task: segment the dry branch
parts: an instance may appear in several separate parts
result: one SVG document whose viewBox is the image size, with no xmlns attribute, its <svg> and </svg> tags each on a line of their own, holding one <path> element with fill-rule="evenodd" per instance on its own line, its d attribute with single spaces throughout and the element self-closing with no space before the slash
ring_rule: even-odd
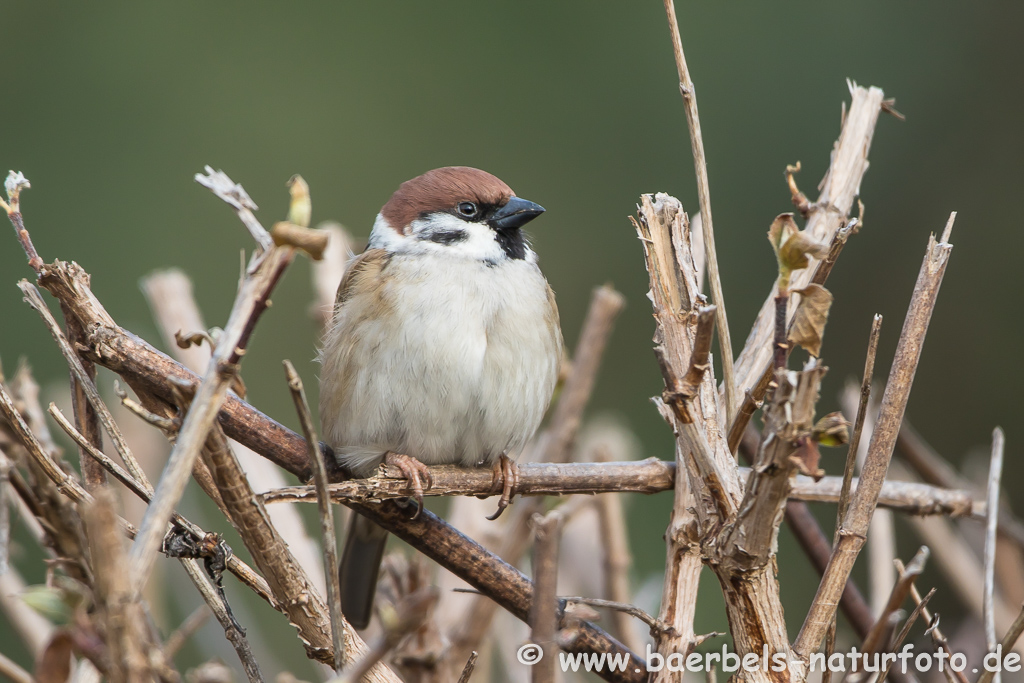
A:
<svg viewBox="0 0 1024 683">
<path fill-rule="evenodd" d="M 835 613 L 839 598 L 865 539 L 869 523 L 880 493 L 906 406 L 930 319 L 952 247 L 946 240 L 956 216 L 952 213 L 945 229 L 942 242 L 936 242 L 934 235 L 930 236 L 926 253 L 900 338 L 862 474 L 840 532 L 840 536 L 811 607 L 794 645 L 797 654 L 806 659 L 817 650 Z"/>
<path fill-rule="evenodd" d="M 289 387 L 298 413 L 303 431 L 309 447 L 308 460 L 313 463 L 314 482 L 323 543 L 324 567 L 326 578 L 326 593 L 329 609 L 335 674 L 340 676 L 345 658 L 345 646 L 343 634 L 345 624 L 341 609 L 337 551 L 334 519 L 328 491 L 328 475 L 318 445 L 315 427 L 300 377 L 291 362 L 286 360 L 284 364 Z"/>
</svg>

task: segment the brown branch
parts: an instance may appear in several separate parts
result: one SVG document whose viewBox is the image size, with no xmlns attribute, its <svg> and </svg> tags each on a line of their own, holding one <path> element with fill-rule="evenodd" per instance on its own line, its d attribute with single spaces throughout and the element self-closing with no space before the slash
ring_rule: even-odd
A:
<svg viewBox="0 0 1024 683">
<path fill-rule="evenodd" d="M 470 678 L 474 670 L 478 656 L 478 651 L 473 651 L 468 658 L 457 683 L 469 683 Z"/>
<path fill-rule="evenodd" d="M 605 598 L 614 603 L 628 603 L 632 600 L 629 579 L 629 570 L 632 563 L 625 513 L 621 497 L 613 494 L 597 496 L 596 503 L 600 531 L 599 535 L 602 540 L 604 592 Z M 620 640 L 632 650 L 637 651 L 643 646 L 635 637 L 629 615 L 619 610 L 615 610 L 612 615 L 616 633 Z M 606 447 L 598 447 L 596 454 L 600 462 L 608 462 L 609 452 Z"/>
<path fill-rule="evenodd" d="M 569 457 L 570 450 L 580 427 L 584 410 L 591 396 L 603 355 L 616 320 L 625 305 L 625 298 L 613 288 L 606 285 L 594 290 L 589 307 L 572 360 L 572 370 L 563 387 L 559 400 L 552 413 L 550 425 L 544 438 L 537 440 L 543 449 L 538 459 L 547 462 L 565 462 Z"/>
<path fill-rule="evenodd" d="M 532 644 L 541 648 L 543 656 L 531 670 L 532 683 L 554 683 L 556 674 L 557 653 L 556 632 L 558 606 L 557 599 L 558 555 L 561 533 L 562 515 L 557 511 L 553 511 L 545 515 L 535 515 L 531 520 L 535 536 L 533 562 L 535 593 L 530 619 Z"/>
<path fill-rule="evenodd" d="M 716 318 L 722 367 L 724 378 L 724 394 L 727 424 L 731 423 L 735 417 L 738 397 L 736 392 L 739 386 L 734 373 L 733 353 L 716 251 L 711 209 L 708 174 L 694 85 L 689 72 L 684 54 L 673 0 L 664 0 L 673 46 L 673 51 L 686 114 L 696 175 L 707 272 L 713 302 L 719 309 Z"/>
<path fill-rule="evenodd" d="M 580 462 L 566 463 L 524 463 L 520 465 L 519 494 L 526 496 L 548 496 L 629 493 L 653 494 L 672 490 L 675 484 L 676 467 L 674 462 L 649 458 L 641 461 L 597 463 Z M 942 515 L 983 519 L 985 506 L 967 491 L 946 489 L 916 482 L 885 481 L 879 496 L 879 505 L 915 515 Z M 384 466 L 380 474 L 371 478 L 334 483 L 329 486 L 330 497 L 335 502 L 371 503 L 375 501 L 404 498 L 410 495 L 407 481 L 397 468 Z M 432 485 L 423 489 L 426 497 L 459 496 L 483 497 L 496 495 L 489 470 L 443 465 L 431 467 Z M 799 475 L 793 479 L 789 498 L 796 501 L 834 503 L 838 501 L 842 485 L 842 477 L 826 476 L 816 481 L 810 477 Z M 258 495 L 264 503 L 300 502 L 311 503 L 316 501 L 315 486 L 307 485 L 273 489 Z M 745 486 L 750 474 L 749 468 L 739 468 L 740 483 Z"/>
<path fill-rule="evenodd" d="M 928 609 L 926 605 L 931 596 L 935 591 L 934 587 L 923 599 L 915 584 L 910 586 L 910 595 L 916 606 L 915 610 L 920 610 L 921 615 L 929 625 L 925 632 L 937 647 L 948 652 L 953 652 L 946 638 L 939 627 L 939 615 L 933 615 Z M 962 672 L 954 672 L 948 667 L 944 667 L 947 669 L 946 676 L 951 683 L 968 683 Z M 902 561 L 897 558 L 895 564 L 898 574 L 902 575 L 905 570 Z"/>
<path fill-rule="evenodd" d="M 313 466 L 314 479 L 322 537 L 327 600 L 329 609 L 335 673 L 340 676 L 343 667 L 342 663 L 345 659 L 345 647 L 343 635 L 345 624 L 341 609 L 337 551 L 334 521 L 328 490 L 328 474 L 319 450 L 315 427 L 300 377 L 291 362 L 286 360 L 284 364 L 287 380 L 306 440 L 309 445 L 308 457 Z"/>
<path fill-rule="evenodd" d="M 838 600 L 861 548 L 884 481 L 900 424 L 902 420 L 939 288 L 953 246 L 947 242 L 937 242 L 932 234 L 900 338 L 859 483 L 840 531 L 840 539 L 835 548 L 814 600 L 794 645 L 794 650 L 805 659 L 817 650 L 836 610 Z M 954 211 L 943 234 L 948 234 L 956 215 Z"/>
</svg>

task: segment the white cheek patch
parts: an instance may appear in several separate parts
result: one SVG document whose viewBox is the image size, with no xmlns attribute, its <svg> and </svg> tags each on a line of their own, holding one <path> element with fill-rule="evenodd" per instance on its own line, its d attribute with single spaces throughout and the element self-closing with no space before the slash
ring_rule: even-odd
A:
<svg viewBox="0 0 1024 683">
<path fill-rule="evenodd" d="M 426 218 L 415 220 L 409 225 L 409 235 L 402 235 L 392 228 L 382 216 L 378 215 L 368 244 L 369 248 L 382 248 L 395 253 L 414 253 L 456 256 L 482 261 L 499 262 L 508 258 L 496 241 L 494 231 L 486 224 L 464 221 L 453 215 L 442 213 L 435 213 Z"/>
</svg>

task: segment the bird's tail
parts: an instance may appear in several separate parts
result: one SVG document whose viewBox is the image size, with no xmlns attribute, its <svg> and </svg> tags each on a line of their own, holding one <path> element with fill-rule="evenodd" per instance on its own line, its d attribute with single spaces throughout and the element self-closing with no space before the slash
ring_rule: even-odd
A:
<svg viewBox="0 0 1024 683">
<path fill-rule="evenodd" d="M 339 566 L 341 601 L 344 617 L 357 629 L 366 629 L 371 617 L 378 575 L 387 539 L 387 531 L 361 515 L 355 513 L 351 519 L 343 553 Z"/>
</svg>

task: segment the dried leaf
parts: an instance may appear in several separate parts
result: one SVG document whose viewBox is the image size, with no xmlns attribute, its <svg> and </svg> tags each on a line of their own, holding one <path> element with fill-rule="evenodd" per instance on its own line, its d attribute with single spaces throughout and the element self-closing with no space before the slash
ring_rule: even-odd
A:
<svg viewBox="0 0 1024 683">
<path fill-rule="evenodd" d="M 814 478 L 816 481 L 821 479 L 825 474 L 824 470 L 818 468 L 818 464 L 820 460 L 820 453 L 817 443 L 813 440 L 805 436 L 800 438 L 798 444 L 797 448 L 790 457 L 790 461 L 795 465 L 800 473 Z"/>
<path fill-rule="evenodd" d="M 849 439 L 849 429 L 850 424 L 841 413 L 837 411 L 826 415 L 816 422 L 813 428 L 812 435 L 813 440 L 822 446 L 834 447 L 848 443 Z"/>
<path fill-rule="evenodd" d="M 831 293 L 822 286 L 812 283 L 805 288 L 793 291 L 803 296 L 792 321 L 789 342 L 800 345 L 815 357 L 819 357 L 824 331 L 833 297 Z"/>
<path fill-rule="evenodd" d="M 776 217 L 768 231 L 768 237 L 777 256 L 780 280 L 780 292 L 788 289 L 790 276 L 793 271 L 808 267 L 808 255 L 820 258 L 828 253 L 828 245 L 815 239 L 808 233 L 804 231 L 800 231 L 793 219 L 793 213 L 784 213 Z"/>
<path fill-rule="evenodd" d="M 64 683 L 69 679 L 71 668 L 72 638 L 67 631 L 61 629 L 56 631 L 36 662 L 34 677 L 37 683 Z"/>
</svg>

